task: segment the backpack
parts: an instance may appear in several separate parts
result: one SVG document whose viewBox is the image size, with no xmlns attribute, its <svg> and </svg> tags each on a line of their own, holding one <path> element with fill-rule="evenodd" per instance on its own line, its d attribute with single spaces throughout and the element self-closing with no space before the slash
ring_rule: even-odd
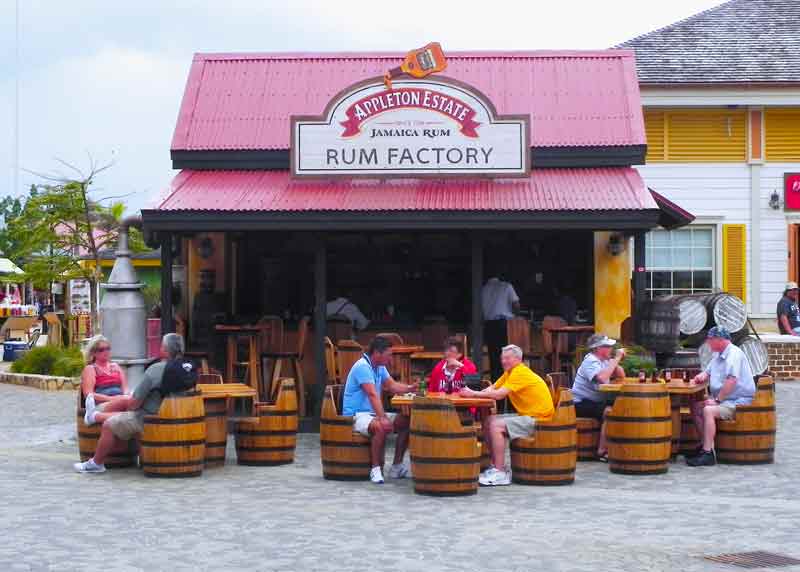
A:
<svg viewBox="0 0 800 572">
<path fill-rule="evenodd" d="M 176 358 L 167 361 L 163 375 L 160 390 L 163 396 L 173 393 L 181 392 L 193 389 L 197 383 L 198 377 L 197 369 L 191 361 L 183 358 Z"/>
</svg>

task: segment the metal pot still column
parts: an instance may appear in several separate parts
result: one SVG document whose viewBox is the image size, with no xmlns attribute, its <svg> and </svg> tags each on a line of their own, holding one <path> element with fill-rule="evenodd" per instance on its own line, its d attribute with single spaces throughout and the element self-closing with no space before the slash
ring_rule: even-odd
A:
<svg viewBox="0 0 800 572">
<path fill-rule="evenodd" d="M 141 218 L 137 216 L 124 219 L 119 236 L 115 262 L 107 284 L 100 284 L 106 291 L 100 305 L 101 317 L 101 332 L 110 340 L 112 347 L 112 359 L 125 369 L 130 386 L 135 387 L 143 377 L 144 369 L 151 360 L 147 357 L 146 346 L 146 309 L 142 289 L 145 285 L 140 282 L 130 259 L 129 242 L 129 228 L 132 226 L 141 227 Z"/>
</svg>

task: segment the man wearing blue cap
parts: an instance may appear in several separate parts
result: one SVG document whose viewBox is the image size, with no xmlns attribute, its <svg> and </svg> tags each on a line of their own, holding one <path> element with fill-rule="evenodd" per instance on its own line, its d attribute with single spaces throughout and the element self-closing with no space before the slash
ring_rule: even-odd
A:
<svg viewBox="0 0 800 572">
<path fill-rule="evenodd" d="M 703 440 L 701 449 L 696 456 L 687 459 L 687 464 L 694 467 L 703 466 L 711 466 L 716 463 L 713 450 L 716 431 L 716 419 L 729 420 L 735 417 L 736 406 L 751 404 L 755 391 L 754 377 L 748 361 L 741 349 L 731 343 L 730 333 L 724 328 L 718 326 L 710 329 L 707 335 L 707 344 L 714 354 L 706 369 L 692 379 L 691 383 L 702 383 L 708 381 L 711 398 L 703 401 L 693 401 L 691 407 L 694 421 Z"/>
</svg>

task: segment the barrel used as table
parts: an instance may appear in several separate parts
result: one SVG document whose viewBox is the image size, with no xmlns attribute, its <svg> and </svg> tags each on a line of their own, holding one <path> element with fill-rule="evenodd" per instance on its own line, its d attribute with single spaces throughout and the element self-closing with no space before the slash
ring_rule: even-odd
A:
<svg viewBox="0 0 800 572">
<path fill-rule="evenodd" d="M 86 461 L 94 456 L 97 444 L 101 431 L 101 424 L 95 424 L 88 426 L 84 423 L 85 410 L 82 406 L 80 393 L 79 391 L 76 419 L 76 428 L 79 456 L 81 461 Z M 121 468 L 133 466 L 136 459 L 135 442 L 126 442 L 113 450 L 106 458 L 105 463 L 106 468 Z"/>
<path fill-rule="evenodd" d="M 344 385 L 328 385 L 326 389 L 320 419 L 320 449 L 323 477 L 330 480 L 368 480 L 371 467 L 370 456 L 370 443 L 369 439 L 353 431 L 353 417 L 339 415 Z"/>
<path fill-rule="evenodd" d="M 278 394 L 274 404 L 260 403 L 256 404 L 256 418 L 252 420 L 242 420 L 237 423 L 235 434 L 238 465 L 265 466 L 293 463 L 296 446 L 298 423 L 298 406 L 294 380 L 290 379 L 281 379 Z"/>
<path fill-rule="evenodd" d="M 667 388 L 662 384 L 630 384 L 622 387 L 618 394 L 610 415 L 607 416 L 608 455 L 610 470 L 615 473 L 637 475 L 663 474 L 667 472 L 672 446 L 672 429 L 671 402 Z"/>
<path fill-rule="evenodd" d="M 205 463 L 206 468 L 223 466 L 225 463 L 227 440 L 227 398 L 223 396 L 219 397 L 208 397 L 204 399 L 205 411 L 206 432 Z"/>
<path fill-rule="evenodd" d="M 551 486 L 572 484 L 574 482 L 577 457 L 577 439 L 575 409 L 570 390 L 562 389 L 559 394 L 554 415 L 551 420 L 537 422 L 532 436 L 528 438 L 513 439 L 510 446 L 511 454 L 512 480 L 518 484 Z"/>
<path fill-rule="evenodd" d="M 196 477 L 201 475 L 205 460 L 206 423 L 203 399 L 200 392 L 192 391 L 183 393 L 171 394 L 163 400 L 158 415 L 146 415 L 144 421 L 144 429 L 141 444 L 141 464 L 145 475 L 153 477 L 166 477 L 171 478 Z"/>
<path fill-rule="evenodd" d="M 412 406 L 410 436 L 410 454 L 415 493 L 439 496 L 458 496 L 475 494 L 478 489 L 478 480 L 480 461 L 480 449 L 473 426 L 463 427 L 452 401 L 446 399 L 426 398 L 416 397 Z"/>
<path fill-rule="evenodd" d="M 751 405 L 737 406 L 734 420 L 726 421 L 718 421 L 715 448 L 718 462 L 729 464 L 769 464 L 774 462 L 777 423 L 775 402 L 774 381 L 770 378 L 763 378 L 758 381 L 757 390 Z"/>
</svg>

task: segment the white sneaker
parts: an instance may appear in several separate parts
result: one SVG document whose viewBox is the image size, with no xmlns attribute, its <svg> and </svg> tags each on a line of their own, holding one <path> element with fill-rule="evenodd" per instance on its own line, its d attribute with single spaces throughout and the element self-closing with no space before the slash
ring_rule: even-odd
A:
<svg viewBox="0 0 800 572">
<path fill-rule="evenodd" d="M 390 468 L 389 477 L 395 479 L 399 479 L 411 477 L 411 473 L 410 466 L 406 463 L 399 464 L 395 464 Z"/>
<path fill-rule="evenodd" d="M 494 465 L 492 464 L 490 464 L 487 468 L 487 469 L 481 472 L 478 478 L 486 476 L 490 471 L 495 470 L 496 470 Z"/>
<path fill-rule="evenodd" d="M 506 486 L 511 484 L 510 474 L 504 471 L 500 471 L 495 468 L 491 468 L 486 471 L 483 476 L 479 476 L 479 484 L 483 486 Z"/>
<path fill-rule="evenodd" d="M 85 399 L 85 411 L 84 422 L 87 426 L 91 426 L 96 422 L 94 417 L 96 410 L 96 406 L 93 394 L 89 394 Z"/>
<path fill-rule="evenodd" d="M 381 467 L 376 466 L 371 469 L 370 474 L 370 479 L 372 483 L 377 484 L 384 484 L 384 480 Z"/>
<path fill-rule="evenodd" d="M 104 464 L 97 464 L 92 457 L 88 461 L 80 463 L 76 463 L 73 465 L 75 470 L 80 473 L 104 473 L 106 470 Z"/>
</svg>

